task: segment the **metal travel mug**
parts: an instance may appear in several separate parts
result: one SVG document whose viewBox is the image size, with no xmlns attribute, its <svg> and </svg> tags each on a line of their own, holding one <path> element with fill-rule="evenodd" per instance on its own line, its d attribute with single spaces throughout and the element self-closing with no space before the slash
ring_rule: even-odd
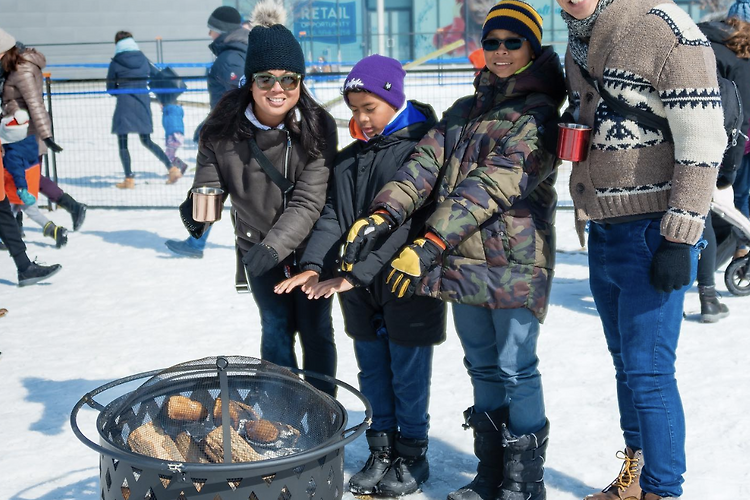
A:
<svg viewBox="0 0 750 500">
<path fill-rule="evenodd" d="M 221 219 L 222 208 L 222 196 L 224 192 L 222 189 L 213 187 L 198 187 L 191 190 L 193 201 L 193 208 L 192 213 L 193 219 L 197 222 L 215 222 Z"/>
<path fill-rule="evenodd" d="M 558 125 L 558 131 L 557 154 L 558 158 L 574 162 L 584 161 L 587 157 L 588 152 L 590 148 L 590 142 L 592 130 L 590 126 L 573 123 L 562 123 Z"/>
</svg>

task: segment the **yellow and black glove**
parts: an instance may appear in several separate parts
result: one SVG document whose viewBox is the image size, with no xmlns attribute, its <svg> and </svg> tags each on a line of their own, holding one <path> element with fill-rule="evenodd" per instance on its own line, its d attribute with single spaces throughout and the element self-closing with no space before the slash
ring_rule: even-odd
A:
<svg viewBox="0 0 750 500">
<path fill-rule="evenodd" d="M 392 219 L 387 213 L 381 212 L 377 212 L 366 218 L 359 219 L 354 222 L 349 231 L 342 250 L 342 258 L 341 271 L 346 272 L 350 272 L 356 262 L 363 260 L 381 237 L 389 233 L 394 224 Z"/>
<path fill-rule="evenodd" d="M 392 269 L 387 277 L 386 282 L 391 292 L 398 298 L 409 297 L 413 295 L 420 280 L 442 253 L 444 249 L 435 242 L 433 237 L 415 239 L 414 243 L 403 248 L 398 256 L 391 263 Z"/>
</svg>

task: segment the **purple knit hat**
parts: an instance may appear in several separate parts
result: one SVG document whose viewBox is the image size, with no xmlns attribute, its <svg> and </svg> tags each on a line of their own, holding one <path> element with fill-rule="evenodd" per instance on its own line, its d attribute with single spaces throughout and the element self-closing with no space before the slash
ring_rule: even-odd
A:
<svg viewBox="0 0 750 500">
<path fill-rule="evenodd" d="M 376 95 L 384 100 L 397 109 L 401 108 L 405 102 L 404 85 L 405 71 L 396 59 L 375 54 L 364 58 L 357 63 L 349 73 L 345 81 L 343 90 L 344 98 L 348 105 L 347 92 L 356 89 L 363 89 Z"/>
</svg>

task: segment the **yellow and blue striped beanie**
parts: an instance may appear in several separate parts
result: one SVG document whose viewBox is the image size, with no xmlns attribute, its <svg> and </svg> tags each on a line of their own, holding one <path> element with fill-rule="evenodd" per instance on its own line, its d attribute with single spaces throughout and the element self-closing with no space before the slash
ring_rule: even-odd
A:
<svg viewBox="0 0 750 500">
<path fill-rule="evenodd" d="M 518 0 L 501 0 L 495 6 L 491 8 L 485 20 L 482 31 L 482 39 L 484 40 L 491 31 L 497 29 L 503 29 L 514 32 L 528 40 L 535 54 L 539 55 L 541 51 L 541 44 L 543 32 L 543 22 L 542 18 L 532 6 L 525 2 Z"/>
</svg>

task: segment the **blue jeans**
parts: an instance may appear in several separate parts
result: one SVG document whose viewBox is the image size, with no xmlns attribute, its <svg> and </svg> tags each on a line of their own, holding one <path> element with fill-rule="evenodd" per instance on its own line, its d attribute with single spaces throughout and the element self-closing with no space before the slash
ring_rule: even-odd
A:
<svg viewBox="0 0 750 500">
<path fill-rule="evenodd" d="M 737 172 L 735 180 L 733 184 L 734 198 L 734 204 L 737 209 L 747 217 L 750 217 L 750 154 L 748 154 L 743 156 L 743 157 L 740 167 Z"/>
<path fill-rule="evenodd" d="M 295 334 L 299 332 L 302 351 L 302 369 L 335 377 L 337 358 L 331 313 L 332 305 L 332 298 L 311 300 L 298 288 L 288 294 L 277 294 L 272 290 L 276 284 L 286 279 L 283 270 L 283 266 L 278 265 L 260 277 L 250 278 L 250 288 L 260 313 L 261 321 L 261 359 L 283 366 L 298 368 L 295 352 Z M 335 385 L 310 377 L 306 380 L 320 390 L 335 396 Z"/>
<path fill-rule="evenodd" d="M 399 430 L 403 438 L 416 439 L 426 439 L 428 435 L 429 421 L 428 411 L 433 350 L 432 346 L 413 347 L 400 345 L 389 341 L 385 332 L 375 340 L 354 340 L 355 355 L 360 370 L 358 376 L 360 390 L 370 403 L 373 410 L 372 430 L 383 432 Z"/>
<path fill-rule="evenodd" d="M 669 293 L 658 292 L 650 283 L 650 268 L 653 257 L 662 240 L 659 219 L 648 219 L 620 224 L 590 224 L 588 253 L 591 291 L 602 322 L 606 341 L 614 363 L 620 419 L 626 445 L 634 450 L 643 449 L 644 463 L 640 483 L 643 490 L 664 497 L 680 497 L 686 464 L 685 453 L 685 425 L 683 409 L 675 377 L 676 351 L 682 319 L 684 296 L 690 285 Z M 692 248 L 692 276 L 694 280 L 700 250 L 702 242 Z"/>
<path fill-rule="evenodd" d="M 512 309 L 489 309 L 476 306 L 453 303 L 453 314 L 456 330 L 464 351 L 464 364 L 472 381 L 474 396 L 474 407 L 477 412 L 491 411 L 505 406 L 509 408 L 509 428 L 516 436 L 538 431 L 545 425 L 546 419 L 541 380 L 536 350 L 539 333 L 539 322 L 532 312 L 526 308 Z"/>
<path fill-rule="evenodd" d="M 201 237 L 197 239 L 191 236 L 190 235 L 186 241 L 187 245 L 198 250 L 202 251 L 205 249 L 208 237 L 211 230 L 211 224 L 206 229 Z"/>
</svg>

